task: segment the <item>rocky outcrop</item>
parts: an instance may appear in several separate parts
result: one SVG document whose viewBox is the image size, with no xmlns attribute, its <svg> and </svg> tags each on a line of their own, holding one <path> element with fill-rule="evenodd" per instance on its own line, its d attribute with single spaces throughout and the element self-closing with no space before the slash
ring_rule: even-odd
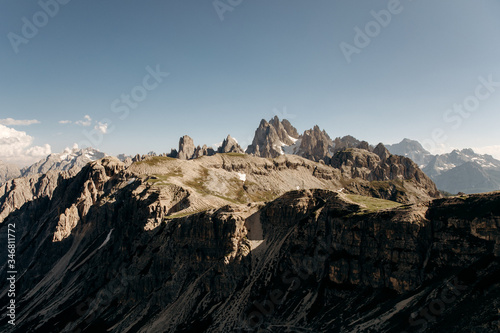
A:
<svg viewBox="0 0 500 333">
<path fill-rule="evenodd" d="M 20 236 L 19 243 L 17 297 L 20 301 L 15 331 L 57 332 L 181 332 L 250 332 L 264 330 L 275 332 L 300 331 L 325 332 L 333 331 L 364 332 L 469 331 L 494 331 L 498 328 L 499 286 L 495 278 L 500 272 L 499 194 L 437 200 L 430 203 L 404 206 L 390 210 L 368 212 L 346 195 L 324 190 L 303 190 L 290 192 L 264 205 L 230 205 L 178 218 L 162 218 L 156 208 L 161 197 L 142 180 L 134 180 L 114 161 L 88 166 L 76 176 L 59 184 L 49 203 L 35 200 L 19 209 L 0 225 L 0 236 L 5 237 L 6 224 L 15 222 Z M 54 227 L 61 222 L 58 208 L 71 207 L 88 187 L 93 204 L 79 213 L 79 222 L 68 221 L 71 229 L 60 241 L 53 242 Z M 4 317 L 0 322 L 1 331 L 10 332 L 15 330 Z M 4 286 L 0 292 L 2 303 L 7 299 Z M 0 278 L 5 279 L 6 269 L 1 269 Z"/>
<path fill-rule="evenodd" d="M 333 149 L 333 142 L 325 131 L 321 131 L 317 124 L 313 129 L 305 131 L 301 138 L 301 142 L 300 147 L 297 153 L 298 155 L 303 157 L 314 161 L 327 160 L 332 157 Z"/>
<path fill-rule="evenodd" d="M 390 155 L 382 144 L 378 144 L 373 153 L 363 149 L 353 148 L 338 151 L 331 160 L 331 166 L 340 170 L 342 175 L 347 178 L 359 178 L 370 181 L 382 181 L 399 180 L 402 188 L 406 185 L 411 183 L 428 195 L 432 197 L 440 197 L 439 192 L 431 179 L 425 175 L 411 159 L 400 156 Z M 394 200 L 395 197 L 390 196 L 386 198 Z M 397 196 L 395 192 L 391 194 Z"/>
<path fill-rule="evenodd" d="M 235 139 L 229 135 L 223 141 L 221 146 L 216 151 L 212 148 L 206 146 L 208 145 L 199 146 L 195 147 L 194 143 L 191 137 L 186 135 L 181 137 L 179 143 L 179 151 L 174 150 L 166 156 L 183 160 L 187 160 L 194 159 L 204 156 L 211 156 L 216 153 L 244 153 L 243 149 L 239 145 Z"/>
<path fill-rule="evenodd" d="M 197 146 L 196 150 L 195 150 L 193 158 L 196 158 L 194 159 L 204 156 L 211 156 L 215 154 L 215 153 L 214 149 L 206 146 L 208 145 L 203 145 L 203 147 Z"/>
<path fill-rule="evenodd" d="M 391 155 L 391 154 L 387 148 L 381 143 L 380 143 L 373 149 L 373 153 L 379 156 L 382 162 L 387 161 L 387 160 Z"/>
<path fill-rule="evenodd" d="M 255 134 L 252 144 L 248 146 L 246 153 L 268 158 L 274 158 L 284 154 L 283 146 L 293 145 L 298 140 L 297 130 L 287 121 L 283 123 L 277 116 L 268 122 L 263 118 Z"/>
<path fill-rule="evenodd" d="M 222 145 L 218 148 L 217 152 L 220 153 L 244 153 L 244 151 L 243 150 L 235 139 L 229 135 L 228 135 L 226 139 L 224 139 Z"/>
<path fill-rule="evenodd" d="M 355 148 L 359 146 L 361 142 L 357 139 L 350 135 L 349 135 L 342 137 L 338 137 L 333 140 L 334 148 L 335 152 L 336 151 L 342 150 L 350 148 Z"/>
<path fill-rule="evenodd" d="M 184 160 L 192 159 L 194 155 L 196 149 L 192 138 L 187 135 L 185 135 L 179 139 L 179 148 L 177 158 Z"/>
</svg>

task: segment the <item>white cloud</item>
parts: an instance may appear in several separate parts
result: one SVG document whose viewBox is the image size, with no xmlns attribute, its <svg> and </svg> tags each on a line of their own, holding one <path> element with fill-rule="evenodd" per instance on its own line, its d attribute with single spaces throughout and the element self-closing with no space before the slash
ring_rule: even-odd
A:
<svg viewBox="0 0 500 333">
<path fill-rule="evenodd" d="M 70 120 L 61 120 L 57 123 L 62 124 L 69 124 L 73 122 Z"/>
<path fill-rule="evenodd" d="M 89 115 L 85 115 L 84 118 L 84 120 L 80 120 L 75 122 L 75 124 L 83 126 L 90 126 L 91 124 L 92 119 L 91 118 Z"/>
<path fill-rule="evenodd" d="M 500 145 L 490 145 L 492 146 L 488 146 L 472 148 L 474 151 L 475 152 L 481 154 L 487 154 L 491 155 L 495 158 L 500 160 Z"/>
<path fill-rule="evenodd" d="M 51 146 L 48 144 L 43 145 L 45 146 L 35 146 L 31 147 L 26 150 L 26 154 L 30 156 L 37 157 L 42 157 L 51 154 Z"/>
<path fill-rule="evenodd" d="M 34 138 L 29 135 L 25 132 L 16 130 L 0 124 L 0 160 L 10 163 L 21 165 L 28 165 L 51 153 L 51 149 L 50 145 L 46 144 L 43 146 L 32 146 Z"/>
<path fill-rule="evenodd" d="M 8 126 L 19 125 L 23 126 L 27 126 L 40 123 L 41 122 L 35 119 L 27 120 L 18 120 L 11 118 L 6 118 L 4 119 L 0 119 L 0 124 Z"/>
<path fill-rule="evenodd" d="M 106 134 L 108 129 L 108 125 L 107 123 L 103 123 L 99 122 L 95 125 L 94 129 L 98 130 L 99 131 L 103 134 Z"/>
</svg>

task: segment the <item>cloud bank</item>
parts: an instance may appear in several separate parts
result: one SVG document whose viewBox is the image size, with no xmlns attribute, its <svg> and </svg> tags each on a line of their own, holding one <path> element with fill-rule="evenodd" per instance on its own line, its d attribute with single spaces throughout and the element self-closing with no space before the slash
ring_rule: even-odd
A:
<svg viewBox="0 0 500 333">
<path fill-rule="evenodd" d="M 23 131 L 18 131 L 1 124 L 0 125 L 0 160 L 7 163 L 17 164 L 18 165 L 23 166 L 31 164 L 51 153 L 51 147 L 48 143 L 42 146 L 33 146 L 34 138 Z"/>
</svg>

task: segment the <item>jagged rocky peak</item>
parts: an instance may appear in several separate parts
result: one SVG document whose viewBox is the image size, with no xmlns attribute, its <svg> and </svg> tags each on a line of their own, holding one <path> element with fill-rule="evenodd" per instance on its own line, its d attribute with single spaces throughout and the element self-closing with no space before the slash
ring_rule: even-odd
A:
<svg viewBox="0 0 500 333">
<path fill-rule="evenodd" d="M 286 145 L 290 145 L 294 143 L 299 137 L 296 129 L 286 120 L 280 121 L 278 117 L 276 115 L 274 118 L 270 120 L 269 124 L 275 128 L 277 134 L 279 139 L 282 143 Z M 282 123 L 286 121 L 286 128 L 284 123 Z"/>
<path fill-rule="evenodd" d="M 422 168 L 428 164 L 432 158 L 432 154 L 423 147 L 418 141 L 405 138 L 400 142 L 395 144 L 390 145 L 386 145 L 387 149 L 391 152 L 391 154 L 403 156 L 411 158 L 415 162 Z"/>
<path fill-rule="evenodd" d="M 288 134 L 289 135 L 295 139 L 298 139 L 300 136 L 296 128 L 292 126 L 290 122 L 286 119 L 283 119 L 281 123 L 285 129 Z"/>
<path fill-rule="evenodd" d="M 60 171 L 67 171 L 72 175 L 74 175 L 80 171 L 84 166 L 90 162 L 98 160 L 105 157 L 106 154 L 92 147 L 79 149 L 76 145 L 72 148 L 67 148 L 61 153 L 56 153 L 48 155 L 47 157 L 21 170 L 21 175 L 24 177 L 36 174 L 44 174 L 51 170 Z"/>
<path fill-rule="evenodd" d="M 236 139 L 228 135 L 226 139 L 223 140 L 222 144 L 218 149 L 217 153 L 244 153 L 244 151 L 238 143 Z"/>
<path fill-rule="evenodd" d="M 177 158 L 185 160 L 192 159 L 196 150 L 193 139 L 187 135 L 185 135 L 179 139 L 179 149 Z"/>
<path fill-rule="evenodd" d="M 324 160 L 326 158 L 330 158 L 332 155 L 334 146 L 333 142 L 325 130 L 321 130 L 316 124 L 312 129 L 305 131 L 301 138 L 300 147 L 298 151 L 298 155 L 311 160 L 316 161 Z"/>
<path fill-rule="evenodd" d="M 383 161 L 387 160 L 390 156 L 391 154 L 387 148 L 381 143 L 380 143 L 373 149 L 373 153 L 374 153 L 380 157 L 382 161 Z"/>
<path fill-rule="evenodd" d="M 202 156 L 211 156 L 215 154 L 215 152 L 213 148 L 209 147 L 208 148 L 206 144 L 205 143 L 202 147 L 198 146 L 197 147 L 195 150 L 193 158 L 198 158 Z"/>
<path fill-rule="evenodd" d="M 361 143 L 362 142 L 350 135 L 349 135 L 342 137 L 338 137 L 333 140 L 335 151 L 337 151 L 348 148 L 354 148 L 358 147 Z"/>
<path fill-rule="evenodd" d="M 368 142 L 363 140 L 364 141 L 362 141 L 358 144 L 356 148 L 361 149 L 368 150 L 366 151 L 371 151 L 373 150 L 369 143 Z"/>
<path fill-rule="evenodd" d="M 299 138 L 297 131 L 287 120 L 280 121 L 278 117 L 276 116 L 268 122 L 264 119 L 262 119 L 259 126 L 255 132 L 255 135 L 252 144 L 248 146 L 246 153 L 262 157 L 268 157 L 273 158 L 284 154 L 283 147 L 286 146 L 290 146 L 296 143 Z"/>
<path fill-rule="evenodd" d="M 423 193 L 427 196 L 436 198 L 440 197 L 439 191 L 431 179 L 423 172 L 419 168 L 417 164 L 407 157 L 390 154 L 383 144 L 379 143 L 372 152 L 364 149 L 354 148 L 347 148 L 337 151 L 331 160 L 330 166 L 340 170 L 342 175 L 347 178 L 360 178 L 369 181 L 402 181 L 399 191 L 404 189 L 406 185 L 418 188 Z"/>
</svg>

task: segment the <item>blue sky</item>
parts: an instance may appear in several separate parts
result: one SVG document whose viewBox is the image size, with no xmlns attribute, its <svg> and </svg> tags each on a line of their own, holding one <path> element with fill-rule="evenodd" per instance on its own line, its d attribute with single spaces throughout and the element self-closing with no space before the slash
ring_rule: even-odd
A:
<svg viewBox="0 0 500 333">
<path fill-rule="evenodd" d="M 146 1 L 110 0 L 106 1 L 50 0 L 33 1 L 3 0 L 0 5 L 0 160 L 23 164 L 77 143 L 90 144 L 110 154 L 126 153 L 167 152 L 176 147 L 180 136 L 188 133 L 197 144 L 215 144 L 231 133 L 243 146 L 249 144 L 261 118 L 269 119 L 275 115 L 288 118 L 301 132 L 317 124 L 333 137 L 349 134 L 372 143 L 395 143 L 406 137 L 419 140 L 434 152 L 471 147 L 500 156 L 500 82 L 500 1 L 443 0 L 335 1 L 284 1 L 242 0 L 196 1 L 192 0 Z M 128 105 L 121 98 L 126 95 L 133 96 Z M 160 72 L 157 81 L 149 72 Z M 29 30 L 31 24 L 39 31 Z"/>
</svg>

